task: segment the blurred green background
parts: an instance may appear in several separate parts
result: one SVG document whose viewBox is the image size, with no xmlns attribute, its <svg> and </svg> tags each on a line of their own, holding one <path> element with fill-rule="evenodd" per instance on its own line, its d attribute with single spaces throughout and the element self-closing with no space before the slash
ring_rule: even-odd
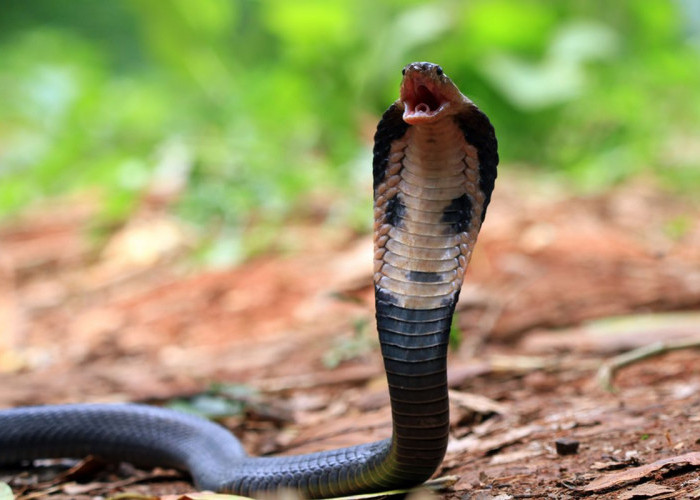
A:
<svg viewBox="0 0 700 500">
<path fill-rule="evenodd" d="M 561 2 L 538 0 L 407 1 L 239 0 L 1 0 L 0 17 L 0 219 L 44 198 L 88 189 L 100 192 L 103 221 L 127 218 L 155 178 L 183 190 L 171 209 L 202 230 L 206 258 L 215 259 L 251 224 L 273 228 L 292 217 L 312 215 L 329 224 L 349 224 L 362 231 L 369 228 L 371 138 L 378 116 L 397 96 L 401 66 L 416 59 L 437 62 L 491 118 L 498 133 L 503 168 L 552 177 L 580 193 L 599 192 L 635 176 L 646 175 L 674 193 L 691 193 L 700 187 L 700 1 L 585 0 Z"/>
</svg>

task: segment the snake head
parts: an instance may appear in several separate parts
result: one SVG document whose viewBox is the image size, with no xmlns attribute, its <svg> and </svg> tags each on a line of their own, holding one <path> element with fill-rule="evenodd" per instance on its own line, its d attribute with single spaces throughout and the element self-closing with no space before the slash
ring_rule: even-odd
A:
<svg viewBox="0 0 700 500">
<path fill-rule="evenodd" d="M 466 99 L 442 69 L 439 65 L 427 62 L 413 62 L 404 67 L 399 101 L 404 105 L 403 120 L 410 125 L 435 122 L 447 115 L 456 114 L 459 110 L 460 106 Z"/>
</svg>

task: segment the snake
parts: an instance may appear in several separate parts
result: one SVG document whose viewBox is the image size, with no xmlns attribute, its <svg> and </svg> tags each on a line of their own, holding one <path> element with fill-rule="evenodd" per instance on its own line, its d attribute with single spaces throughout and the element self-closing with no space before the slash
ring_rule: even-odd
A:
<svg viewBox="0 0 700 500">
<path fill-rule="evenodd" d="M 489 204 L 497 175 L 498 147 L 494 129 L 486 115 L 460 91 L 439 65 L 418 61 L 404 66 L 399 98 L 383 113 L 375 132 L 373 153 L 374 237 L 373 276 L 377 331 L 389 390 L 392 421 L 391 437 L 380 441 L 302 455 L 249 457 L 238 440 L 225 428 L 204 418 L 165 408 L 129 403 L 96 403 L 36 406 L 0 410 L 0 465 L 16 464 L 43 458 L 98 456 L 109 461 L 123 461 L 146 467 L 171 467 L 188 472 L 198 488 L 251 496 L 263 495 L 284 489 L 295 490 L 304 498 L 320 498 L 381 491 L 420 485 L 437 471 L 445 456 L 450 428 L 447 374 L 447 356 L 451 325 L 464 276 Z"/>
</svg>

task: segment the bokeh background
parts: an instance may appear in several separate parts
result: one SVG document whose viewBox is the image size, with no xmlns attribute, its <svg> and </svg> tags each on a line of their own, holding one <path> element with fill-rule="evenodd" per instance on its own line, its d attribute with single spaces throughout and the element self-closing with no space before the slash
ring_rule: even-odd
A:
<svg viewBox="0 0 700 500">
<path fill-rule="evenodd" d="M 692 0 L 638 2 L 633 0 L 586 0 L 563 2 L 540 0 L 404 1 L 224 0 L 124 0 L 101 2 L 86 0 L 2 0 L 0 20 L 0 217 L 7 217 L 44 198 L 86 191 L 98 194 L 100 224 L 127 219 L 152 184 L 172 195 L 171 211 L 198 228 L 199 241 L 194 255 L 205 265 L 229 266 L 269 247 L 275 229 L 293 217 L 312 214 L 324 223 L 348 225 L 359 231 L 369 231 L 371 137 L 378 116 L 396 98 L 401 66 L 416 59 L 437 62 L 492 119 L 499 137 L 503 176 L 513 171 L 561 183 L 577 193 L 597 193 L 638 176 L 646 176 L 675 196 L 692 193 L 700 187 L 700 6 Z"/>
<path fill-rule="evenodd" d="M 373 315 L 371 157 L 374 130 L 381 113 L 397 98 L 402 66 L 411 61 L 435 61 L 489 115 L 497 132 L 501 161 L 497 186 L 461 294 L 452 329 L 449 359 L 453 445 L 441 473 L 460 476 L 447 498 L 517 497 L 569 498 L 572 487 L 615 470 L 698 450 L 700 371 L 697 352 L 700 309 L 700 1 L 693 0 L 69 0 L 0 0 L 0 407 L 87 401 L 133 401 L 172 406 L 223 420 L 253 455 L 318 451 L 389 436 L 391 415 Z M 109 480 L 138 477 L 129 467 L 115 477 L 109 470 L 88 485 L 92 495 L 113 496 L 125 487 L 149 496 L 193 490 L 185 479 L 140 485 Z M 30 496 L 72 500 L 85 486 L 56 495 L 56 481 L 0 473 L 0 478 Z M 610 380 L 597 379 L 596 370 L 618 354 L 660 345 L 678 351 L 611 371 Z M 649 479 L 670 486 L 678 498 L 698 498 L 697 470 L 689 467 L 666 478 L 657 471 Z M 582 442 L 578 455 L 556 456 L 554 441 L 564 435 Z"/>
</svg>

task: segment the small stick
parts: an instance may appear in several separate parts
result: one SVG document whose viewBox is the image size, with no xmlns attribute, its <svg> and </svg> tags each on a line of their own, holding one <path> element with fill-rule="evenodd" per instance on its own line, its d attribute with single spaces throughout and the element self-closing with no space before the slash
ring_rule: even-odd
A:
<svg viewBox="0 0 700 500">
<path fill-rule="evenodd" d="M 669 342 L 660 341 L 641 347 L 637 348 L 614 357 L 601 365 L 597 373 L 597 380 L 600 387 L 609 392 L 615 392 L 615 388 L 613 382 L 616 373 L 621 369 L 632 364 L 649 358 L 659 356 L 674 351 L 693 348 L 700 348 L 700 338 L 691 338 L 691 339 Z"/>
</svg>

